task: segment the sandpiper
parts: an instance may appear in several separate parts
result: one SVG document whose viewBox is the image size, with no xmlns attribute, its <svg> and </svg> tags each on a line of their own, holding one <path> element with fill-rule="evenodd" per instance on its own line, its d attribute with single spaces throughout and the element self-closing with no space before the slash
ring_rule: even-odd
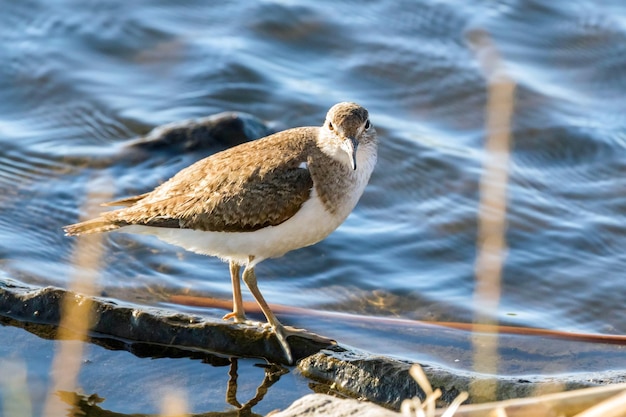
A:
<svg viewBox="0 0 626 417">
<path fill-rule="evenodd" d="M 120 209 L 103 213 L 100 217 L 64 227 L 67 236 L 118 230 L 123 232 L 153 235 L 164 241 L 201 254 L 215 256 L 229 262 L 233 291 L 233 312 L 226 315 L 224 319 L 232 318 L 237 323 L 245 322 L 239 275 L 240 267 L 244 267 L 242 278 L 262 310 L 279 341 L 288 362 L 294 363 L 286 338 L 299 330 L 284 327 L 276 318 L 258 288 L 254 267 L 265 259 L 279 257 L 292 250 L 315 244 L 325 238 L 344 221 L 356 205 L 368 182 L 377 160 L 377 138 L 366 109 L 355 103 L 344 102 L 334 105 L 328 112 L 322 127 L 303 127 L 291 129 L 231 148 L 203 159 L 184 169 L 151 192 L 103 204 L 107 206 L 125 206 Z"/>
</svg>

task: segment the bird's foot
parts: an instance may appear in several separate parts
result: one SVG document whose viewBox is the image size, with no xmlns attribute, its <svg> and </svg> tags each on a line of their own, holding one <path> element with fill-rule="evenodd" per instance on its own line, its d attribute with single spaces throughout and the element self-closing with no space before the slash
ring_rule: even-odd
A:
<svg viewBox="0 0 626 417">
<path fill-rule="evenodd" d="M 275 326 L 271 326 L 285 355 L 286 360 L 289 365 L 293 365 L 294 362 L 290 347 L 286 339 L 288 335 L 289 335 L 284 326 L 279 324 Z"/>
<path fill-rule="evenodd" d="M 323 344 L 332 345 L 336 344 L 336 341 L 309 331 L 305 329 L 302 329 L 289 326 L 283 326 L 286 337 L 292 336 L 296 336 L 311 340 Z"/>
<path fill-rule="evenodd" d="M 267 326 L 271 327 L 279 342 L 287 360 L 290 365 L 294 364 L 290 346 L 287 341 L 287 338 L 291 336 L 296 336 L 314 341 L 322 344 L 329 345 L 336 344 L 336 341 L 316 334 L 303 329 L 280 325 L 275 327 L 267 324 Z"/>
<path fill-rule="evenodd" d="M 226 320 L 233 319 L 234 322 L 238 324 L 243 323 L 248 323 L 248 321 L 245 316 L 245 314 L 236 312 L 232 312 L 227 314 L 223 316 L 223 320 Z"/>
</svg>

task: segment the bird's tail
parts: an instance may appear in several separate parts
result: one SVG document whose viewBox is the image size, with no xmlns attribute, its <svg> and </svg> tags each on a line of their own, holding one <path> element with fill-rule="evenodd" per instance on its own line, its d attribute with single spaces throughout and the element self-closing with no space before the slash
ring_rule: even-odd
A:
<svg viewBox="0 0 626 417">
<path fill-rule="evenodd" d="M 84 234 L 98 233 L 111 231 L 120 228 L 118 224 L 102 217 L 99 217 L 94 219 L 66 226 L 63 228 L 66 233 L 66 236 L 74 236 Z"/>
</svg>

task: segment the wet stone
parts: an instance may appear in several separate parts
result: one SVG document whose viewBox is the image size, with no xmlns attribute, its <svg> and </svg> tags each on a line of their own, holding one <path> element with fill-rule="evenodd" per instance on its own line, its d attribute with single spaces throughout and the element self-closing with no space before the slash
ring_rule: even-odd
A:
<svg viewBox="0 0 626 417">
<path fill-rule="evenodd" d="M 417 397 L 423 401 L 425 394 L 409 374 L 412 363 L 345 349 L 336 346 L 321 351 L 301 360 L 298 366 L 303 375 L 322 384 L 326 384 L 324 388 L 318 387 L 317 391 L 330 393 L 369 401 L 394 410 L 399 410 L 403 399 Z M 528 397 L 545 393 L 570 390 L 608 384 L 626 382 L 626 376 L 617 372 L 607 372 L 600 374 L 596 373 L 586 374 L 561 375 L 552 377 L 544 376 L 536 376 L 520 378 L 502 376 L 490 378 L 483 375 L 449 369 L 437 366 L 422 364 L 423 369 L 433 389 L 440 389 L 442 394 L 437 403 L 438 408 L 448 406 L 462 391 L 473 393 L 466 403 L 479 403 L 491 400 L 501 400 Z M 479 386 L 495 382 L 496 389 L 495 398 L 487 398 L 480 395 Z"/>
<path fill-rule="evenodd" d="M 100 344 L 112 344 L 116 347 L 132 351 L 135 344 L 148 357 L 151 346 L 155 355 L 163 355 L 164 345 L 172 351 L 181 350 L 212 353 L 222 355 L 242 357 L 259 357 L 275 363 L 285 363 L 278 341 L 271 331 L 260 326 L 229 323 L 221 320 L 202 319 L 196 315 L 169 312 L 154 308 L 139 309 L 114 303 L 105 299 L 80 296 L 73 292 L 53 287 L 33 288 L 6 282 L 0 282 L 0 317 L 4 317 L 4 322 L 22 327 L 28 330 L 34 329 L 49 337 L 54 337 L 54 329 L 59 325 L 61 317 L 61 303 L 66 298 L 76 303 L 81 303 L 88 299 L 91 303 L 94 319 L 88 336 Z M 329 345 L 298 336 L 290 336 L 289 341 L 293 355 L 296 360 L 312 354 Z"/>
<path fill-rule="evenodd" d="M 165 151 L 169 153 L 177 153 L 207 150 L 217 151 L 235 146 L 245 142 L 257 139 L 275 133 L 259 119 L 249 114 L 237 112 L 225 112 L 206 117 L 171 123 L 154 128 L 145 136 L 124 144 L 127 149 L 150 151 Z"/>
<path fill-rule="evenodd" d="M 242 112 L 224 112 L 213 115 L 169 123 L 155 127 L 144 135 L 120 142 L 117 146 L 110 146 L 100 151 L 96 157 L 92 154 L 85 155 L 80 153 L 63 156 L 63 162 L 68 165 L 99 170 L 114 166 L 118 167 L 133 166 L 149 160 L 156 164 L 160 159 L 185 156 L 190 157 L 189 161 L 197 160 L 242 143 L 258 139 L 272 134 L 276 131 L 256 117 Z"/>
<path fill-rule="evenodd" d="M 401 416 L 401 414 L 391 411 L 374 404 L 360 401 L 342 399 L 327 395 L 321 394 L 310 394 L 296 401 L 283 411 L 273 414 L 272 417 L 346 417 L 350 416 L 369 417 L 394 417 Z"/>
</svg>

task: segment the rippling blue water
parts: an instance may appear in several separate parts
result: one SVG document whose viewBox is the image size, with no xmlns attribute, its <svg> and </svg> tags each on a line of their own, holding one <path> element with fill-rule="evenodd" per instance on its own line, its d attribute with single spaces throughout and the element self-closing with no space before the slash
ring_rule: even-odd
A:
<svg viewBox="0 0 626 417">
<path fill-rule="evenodd" d="M 271 303 L 375 316 L 462 321 L 472 320 L 480 175 L 484 159 L 486 82 L 470 40 L 475 33 L 488 33 L 510 77 L 516 84 L 507 203 L 507 256 L 504 268 L 498 318 L 511 324 L 584 332 L 626 333 L 624 272 L 626 268 L 626 6 L 623 1 L 487 1 L 459 2 L 434 0 L 385 2 L 230 1 L 210 6 L 206 2 L 38 1 L 7 2 L 0 17 L 0 230 L 0 266 L 7 277 L 31 284 L 65 286 L 74 270 L 71 251 L 74 240 L 64 237 L 60 227 L 77 220 L 90 189 L 109 190 L 119 197 L 147 191 L 202 155 L 153 156 L 132 164 L 115 162 L 123 144 L 160 124 L 232 110 L 250 113 L 276 126 L 320 125 L 328 108 L 337 101 L 355 100 L 368 108 L 380 137 L 379 163 L 359 206 L 345 224 L 324 242 L 258 266 L 261 289 Z M 163 303 L 161 295 L 185 292 L 230 298 L 227 265 L 144 237 L 112 234 L 105 237 L 105 264 L 99 284 L 105 294 L 128 302 L 188 309 Z M 379 328 L 368 334 L 351 326 L 299 317 L 290 322 L 370 350 L 414 359 L 437 355 L 413 345 L 389 345 L 389 335 Z M 219 312 L 198 310 L 217 317 Z"/>
</svg>

